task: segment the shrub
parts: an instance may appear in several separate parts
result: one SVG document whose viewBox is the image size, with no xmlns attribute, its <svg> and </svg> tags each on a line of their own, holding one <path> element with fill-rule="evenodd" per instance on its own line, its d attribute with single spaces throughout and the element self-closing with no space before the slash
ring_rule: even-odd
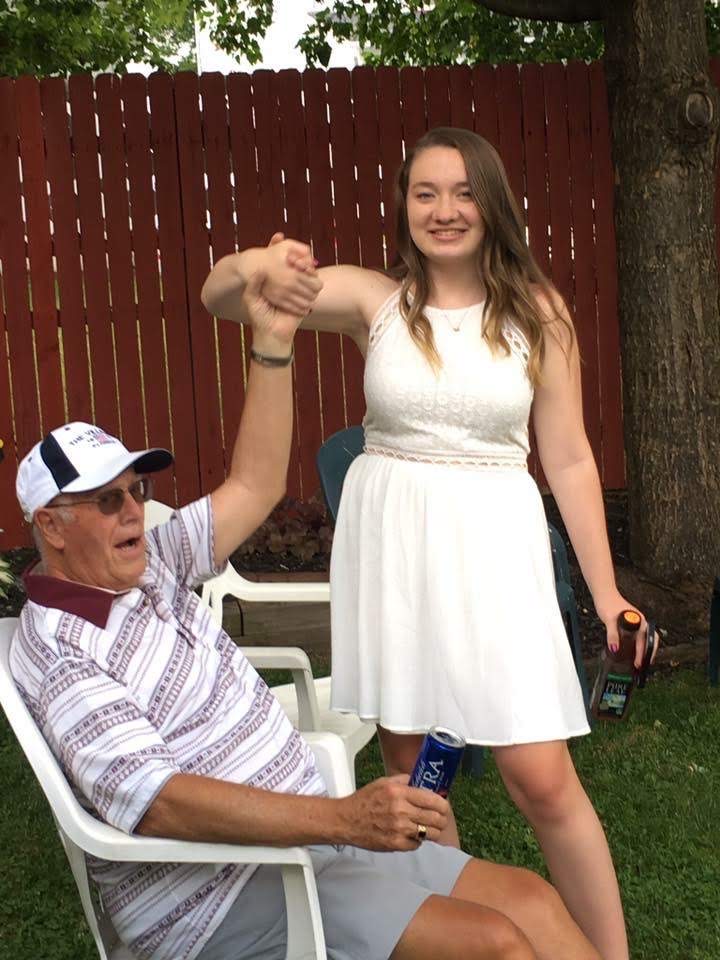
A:
<svg viewBox="0 0 720 960">
<path fill-rule="evenodd" d="M 14 578 L 8 562 L 0 555 L 0 598 L 7 599 L 9 587 L 14 583 Z"/>
<path fill-rule="evenodd" d="M 243 543 L 237 552 L 244 558 L 258 554 L 288 555 L 299 561 L 304 562 L 329 558 L 332 540 L 332 530 L 324 503 L 315 495 L 310 501 L 304 502 L 290 498 L 285 498 L 256 532 Z"/>
</svg>

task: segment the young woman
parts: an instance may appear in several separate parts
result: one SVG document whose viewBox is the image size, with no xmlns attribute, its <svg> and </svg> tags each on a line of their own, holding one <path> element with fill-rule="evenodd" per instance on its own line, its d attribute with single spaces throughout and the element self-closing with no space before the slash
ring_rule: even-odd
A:
<svg viewBox="0 0 720 960">
<path fill-rule="evenodd" d="M 605 960 L 627 960 L 628 950 L 618 886 L 603 829 L 576 775 L 566 740 L 589 731 L 582 696 L 556 599 L 546 520 L 539 492 L 526 467 L 529 417 L 532 412 L 538 454 L 612 646 L 617 643 L 616 617 L 630 605 L 616 587 L 606 532 L 600 482 L 583 425 L 578 346 L 564 303 L 535 264 L 527 246 L 524 227 L 498 154 L 485 140 L 463 129 L 439 128 L 428 132 L 408 154 L 398 179 L 398 266 L 386 274 L 349 265 L 316 269 L 308 246 L 276 236 L 267 249 L 246 251 L 220 261 L 205 285 L 204 302 L 216 314 L 243 321 L 240 293 L 250 273 L 261 269 L 267 278 L 263 293 L 279 307 L 308 314 L 304 326 L 352 336 L 365 357 L 365 453 L 353 462 L 345 481 L 332 553 L 333 706 L 377 722 L 387 772 L 410 772 L 424 732 L 435 723 L 455 729 L 473 743 L 491 745 L 507 790 L 536 833 L 553 880 L 573 916 Z M 454 825 L 444 839 L 458 843 Z"/>
</svg>

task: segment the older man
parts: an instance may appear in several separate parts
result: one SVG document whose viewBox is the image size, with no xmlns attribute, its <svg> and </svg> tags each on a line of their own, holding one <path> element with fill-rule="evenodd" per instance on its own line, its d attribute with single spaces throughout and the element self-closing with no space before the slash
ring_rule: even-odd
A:
<svg viewBox="0 0 720 960">
<path fill-rule="evenodd" d="M 446 823 L 448 803 L 428 791 L 410 788 L 398 778 L 378 780 L 345 799 L 329 799 L 310 751 L 269 690 L 194 593 L 194 586 L 219 571 L 232 551 L 257 527 L 284 492 L 292 423 L 291 361 L 293 333 L 318 290 L 312 271 L 299 277 L 287 313 L 271 307 L 263 295 L 264 276 L 251 277 L 244 295 L 253 324 L 253 345 L 245 405 L 228 477 L 211 495 L 178 510 L 167 524 L 144 534 L 143 504 L 152 494 L 152 474 L 172 463 L 171 453 L 157 448 L 133 452 L 93 424 L 71 423 L 53 430 L 19 464 L 16 492 L 39 546 L 40 562 L 25 578 L 28 596 L 11 652 L 12 671 L 35 718 L 84 803 L 100 817 L 124 831 L 199 840 L 309 846 L 315 866 L 329 956 L 341 960 L 472 958 L 598 960 L 550 887 L 531 873 L 481 862 L 432 842 Z M 286 933 L 281 880 L 274 867 L 93 862 L 90 869 L 122 940 L 138 957 L 156 960 L 279 960 L 285 955 Z"/>
</svg>

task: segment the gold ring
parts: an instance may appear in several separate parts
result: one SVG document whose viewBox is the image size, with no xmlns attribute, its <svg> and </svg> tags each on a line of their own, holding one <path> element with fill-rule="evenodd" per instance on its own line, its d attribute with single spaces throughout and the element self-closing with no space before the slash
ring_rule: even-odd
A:
<svg viewBox="0 0 720 960">
<path fill-rule="evenodd" d="M 418 842 L 422 842 L 426 839 L 427 835 L 427 827 L 422 824 L 417 824 L 416 837 Z"/>
</svg>

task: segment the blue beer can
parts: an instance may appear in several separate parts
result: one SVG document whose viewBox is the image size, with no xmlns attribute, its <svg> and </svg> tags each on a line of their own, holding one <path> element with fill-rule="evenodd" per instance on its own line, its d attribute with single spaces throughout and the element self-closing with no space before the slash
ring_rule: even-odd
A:
<svg viewBox="0 0 720 960">
<path fill-rule="evenodd" d="M 409 781 L 409 786 L 426 788 L 446 798 L 459 766 L 466 744 L 465 740 L 460 734 L 443 727 L 433 726 L 426 735 Z"/>
</svg>

